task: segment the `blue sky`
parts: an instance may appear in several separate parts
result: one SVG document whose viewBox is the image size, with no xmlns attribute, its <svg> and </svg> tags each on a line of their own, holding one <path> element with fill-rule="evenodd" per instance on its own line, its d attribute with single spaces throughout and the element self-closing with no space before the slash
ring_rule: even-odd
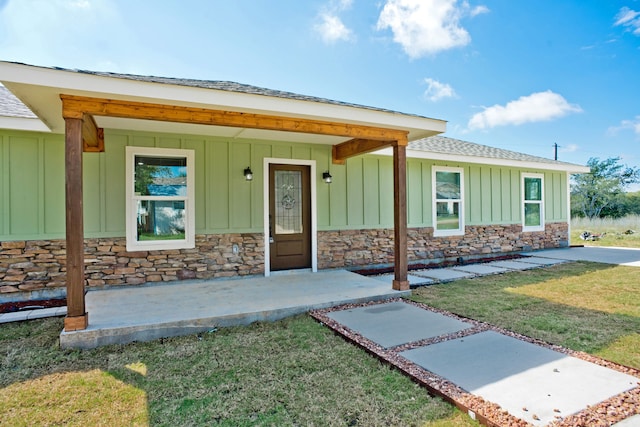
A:
<svg viewBox="0 0 640 427">
<path fill-rule="evenodd" d="M 583 164 L 591 157 L 620 156 L 627 165 L 640 166 L 640 0 L 370 0 L 0 0 L 0 59 L 37 65 L 213 80 L 229 80 L 448 120 L 447 136 L 551 158 L 554 143 L 559 144 L 559 160 Z"/>
</svg>

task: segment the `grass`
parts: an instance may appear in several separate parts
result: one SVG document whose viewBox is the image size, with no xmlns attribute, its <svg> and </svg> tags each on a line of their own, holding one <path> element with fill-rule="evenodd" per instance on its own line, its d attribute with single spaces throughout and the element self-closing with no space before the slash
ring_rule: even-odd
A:
<svg viewBox="0 0 640 427">
<path fill-rule="evenodd" d="M 407 378 L 340 338 L 307 316 L 298 316 L 273 323 L 258 323 L 246 327 L 226 328 L 204 334 L 83 351 L 58 349 L 58 338 L 63 320 L 55 318 L 1 325 L 0 330 L 0 425 L 151 425 L 155 426 L 194 425 L 231 426 L 276 425 L 323 425 L 350 426 L 407 425 L 445 427 L 478 425 L 465 415 L 439 399 L 433 398 Z M 637 268 L 580 262 L 515 273 L 485 277 L 420 288 L 413 292 L 413 299 L 469 317 L 487 322 L 533 337 L 640 369 L 640 290 Z"/>
<path fill-rule="evenodd" d="M 576 350 L 590 353 L 615 362 L 640 369 L 640 355 L 637 350 L 640 346 L 640 286 L 637 267 L 613 266 L 595 263 L 579 262 L 563 264 L 547 268 L 459 281 L 451 283 L 420 288 L 413 293 L 412 299 L 468 317 L 490 323 L 535 338 Z"/>
<path fill-rule="evenodd" d="M 0 329 L 0 425 L 24 426 L 37 425 L 149 425 L 160 426 L 211 425 L 215 426 L 292 425 L 325 425 L 348 426 L 362 425 L 473 426 L 477 424 L 442 400 L 433 398 L 407 378 L 340 338 L 307 316 L 299 316 L 274 323 L 256 324 L 247 327 L 225 328 L 211 333 L 83 351 L 58 349 L 57 339 L 62 326 L 62 319 L 48 319 L 4 325 Z"/>
<path fill-rule="evenodd" d="M 600 218 L 591 220 L 587 218 L 573 218 L 571 222 L 571 242 L 574 244 L 583 244 L 586 246 L 606 246 L 640 248 L 640 215 L 631 215 L 621 218 L 614 219 L 610 218 Z M 578 237 L 583 231 L 588 231 L 594 234 L 598 234 L 607 233 L 604 237 L 595 241 L 583 241 Z M 629 230 L 634 230 L 635 234 L 624 234 Z"/>
</svg>

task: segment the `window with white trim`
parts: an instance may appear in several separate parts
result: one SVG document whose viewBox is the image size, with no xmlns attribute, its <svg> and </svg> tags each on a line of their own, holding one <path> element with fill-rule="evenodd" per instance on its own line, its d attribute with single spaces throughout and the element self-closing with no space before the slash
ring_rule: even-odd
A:
<svg viewBox="0 0 640 427">
<path fill-rule="evenodd" d="M 195 248 L 194 169 L 194 150 L 167 149 L 140 147 L 126 147 L 126 170 L 127 176 L 126 205 L 127 219 L 126 217 L 127 251 L 191 248 Z"/>
<path fill-rule="evenodd" d="M 522 173 L 522 201 L 523 231 L 544 231 L 545 227 L 544 220 L 544 198 L 543 194 L 544 184 L 544 174 Z"/>
<path fill-rule="evenodd" d="M 464 235 L 465 230 L 464 219 L 464 207 L 463 168 L 441 167 L 433 167 L 432 172 L 433 212 L 433 216 L 434 236 Z"/>
</svg>

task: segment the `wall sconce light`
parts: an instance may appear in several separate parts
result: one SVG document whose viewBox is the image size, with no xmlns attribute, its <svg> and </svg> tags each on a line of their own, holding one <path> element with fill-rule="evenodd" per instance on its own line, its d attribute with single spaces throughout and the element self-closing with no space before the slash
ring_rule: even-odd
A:
<svg viewBox="0 0 640 427">
<path fill-rule="evenodd" d="M 247 181 L 252 181 L 253 177 L 253 173 L 250 167 L 248 167 L 244 169 L 244 176 Z"/>
<path fill-rule="evenodd" d="M 332 177 L 328 170 L 322 173 L 322 178 L 325 183 L 330 184 L 332 181 Z"/>
</svg>

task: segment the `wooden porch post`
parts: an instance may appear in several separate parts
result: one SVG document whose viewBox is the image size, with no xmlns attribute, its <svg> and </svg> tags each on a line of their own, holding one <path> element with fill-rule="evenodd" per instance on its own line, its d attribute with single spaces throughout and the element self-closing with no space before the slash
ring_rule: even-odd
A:
<svg viewBox="0 0 640 427">
<path fill-rule="evenodd" d="M 66 261 L 67 315 L 64 321 L 64 331 L 70 331 L 86 329 L 88 324 L 88 316 L 85 310 L 84 261 L 83 197 L 82 180 L 82 165 L 83 143 L 82 133 L 83 123 L 83 118 L 65 118 L 65 182 L 66 204 Z"/>
<path fill-rule="evenodd" d="M 399 141 L 393 146 L 394 180 L 394 269 L 395 277 L 392 283 L 393 290 L 409 290 L 409 283 L 407 279 L 408 266 L 407 253 L 408 248 L 407 243 L 407 209 L 406 186 L 406 150 L 407 140 Z"/>
</svg>

